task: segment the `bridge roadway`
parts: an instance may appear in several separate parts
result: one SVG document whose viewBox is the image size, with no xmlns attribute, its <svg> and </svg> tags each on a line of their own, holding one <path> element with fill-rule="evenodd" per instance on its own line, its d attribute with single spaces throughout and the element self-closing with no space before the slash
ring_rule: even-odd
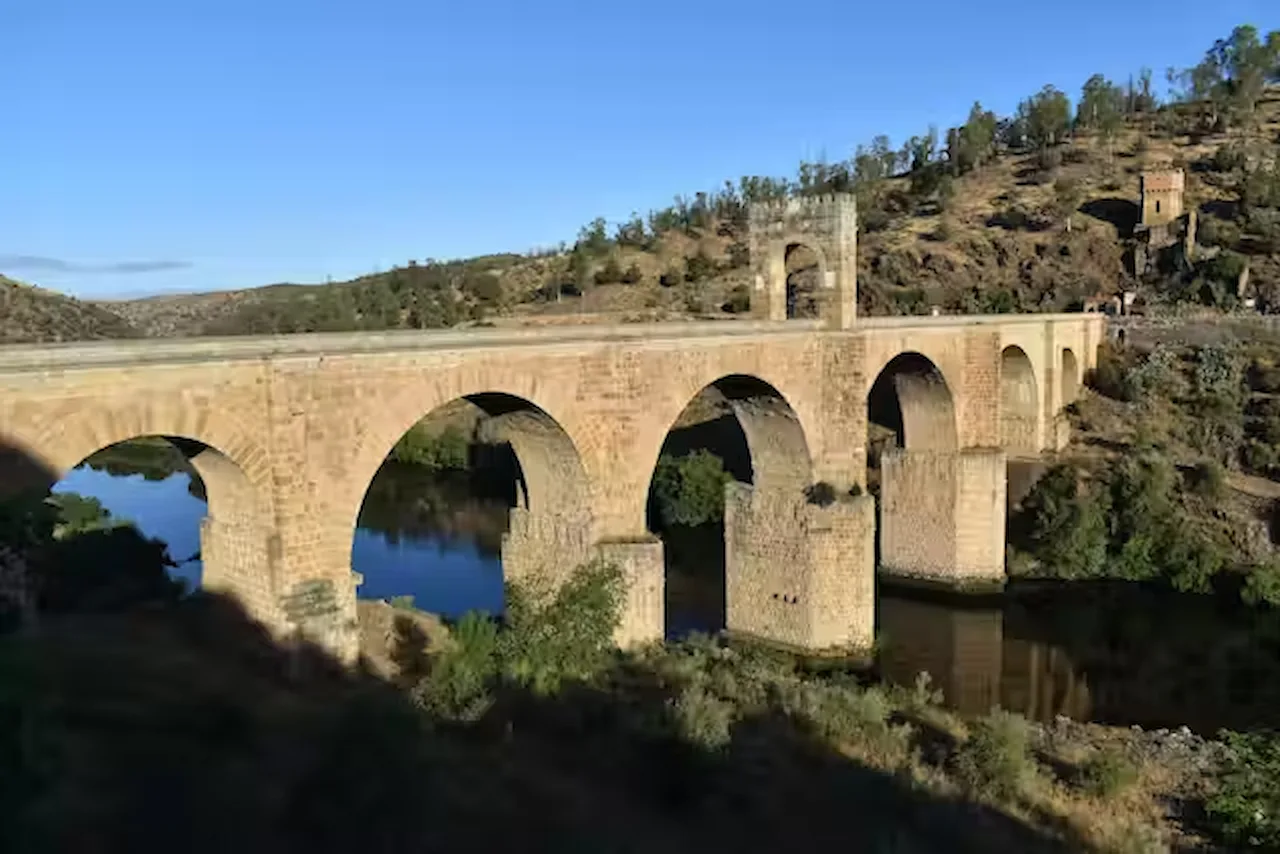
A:
<svg viewBox="0 0 1280 854">
<path fill-rule="evenodd" d="M 646 528 L 649 483 L 663 440 L 683 409 L 700 393 L 715 395 L 738 416 L 752 456 L 752 483 L 730 485 L 726 494 L 726 590 L 729 628 L 810 648 L 867 642 L 873 623 L 875 507 L 865 494 L 822 507 L 806 502 L 806 487 L 825 480 L 843 493 L 866 482 L 867 417 L 894 428 L 900 447 L 881 460 L 880 539 L 885 570 L 955 582 L 1003 577 L 1005 453 L 1024 456 L 1059 447 L 1066 437 L 1062 408 L 1072 400 L 1106 330 L 1099 314 L 860 318 L 845 330 L 817 321 L 760 320 L 81 342 L 0 347 L 0 486 L 47 485 L 101 447 L 146 434 L 185 438 L 205 449 L 191 458 L 210 498 L 202 532 L 206 587 L 228 592 L 273 630 L 312 638 L 345 656 L 352 654 L 355 583 L 349 560 L 356 515 L 373 474 L 406 428 L 443 404 L 464 397 L 485 413 L 485 438 L 510 442 L 521 463 L 528 499 L 513 509 L 502 557 L 508 577 L 562 573 L 594 557 L 622 566 L 630 584 L 620 642 L 658 638 L 663 624 L 662 545 Z"/>
</svg>

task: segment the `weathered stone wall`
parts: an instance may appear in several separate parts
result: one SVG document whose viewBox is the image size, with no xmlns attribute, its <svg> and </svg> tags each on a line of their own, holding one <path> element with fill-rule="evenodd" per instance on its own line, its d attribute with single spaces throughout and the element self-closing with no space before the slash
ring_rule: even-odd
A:
<svg viewBox="0 0 1280 854">
<path fill-rule="evenodd" d="M 596 554 L 599 559 L 618 568 L 622 574 L 626 587 L 622 617 L 614 639 L 624 648 L 661 640 L 664 634 L 665 616 L 665 585 L 663 545 L 657 538 L 650 537 L 643 540 L 627 542 L 604 542 L 597 545 Z"/>
<path fill-rule="evenodd" d="M 897 450 L 885 454 L 881 461 L 881 502 L 880 536 L 882 565 L 891 573 L 955 584 L 1004 579 L 1004 546 L 1006 491 L 1005 455 L 1001 450 L 967 449 L 956 452 Z"/>
<path fill-rule="evenodd" d="M 896 449 L 881 456 L 880 554 L 882 566 L 889 572 L 914 577 L 944 578 L 953 572 L 956 555 L 956 539 L 957 469 L 955 452 L 902 450 Z"/>
<path fill-rule="evenodd" d="M 737 482 L 727 485 L 725 520 L 726 554 L 726 627 L 732 632 L 809 649 L 870 646 L 874 632 L 874 501 L 868 495 L 822 507 L 807 503 L 802 497 L 764 490 Z"/>
<path fill-rule="evenodd" d="M 1005 575 L 1006 488 L 1006 454 L 1000 449 L 966 449 L 955 455 L 957 492 L 955 513 L 956 533 L 956 554 L 951 576 L 963 583 L 971 581 L 1003 583 Z"/>
</svg>

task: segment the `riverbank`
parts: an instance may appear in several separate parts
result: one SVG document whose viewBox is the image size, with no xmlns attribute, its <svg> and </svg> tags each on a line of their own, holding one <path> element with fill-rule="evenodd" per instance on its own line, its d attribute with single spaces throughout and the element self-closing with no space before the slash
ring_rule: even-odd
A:
<svg viewBox="0 0 1280 854">
<path fill-rule="evenodd" d="M 519 622 L 494 636 L 467 625 L 450 641 L 435 634 L 421 656 L 406 656 L 401 637 L 392 642 L 400 657 L 427 675 L 402 674 L 399 678 L 426 711 L 451 731 L 482 739 L 516 731 L 521 739 L 564 738 L 563 728 L 590 727 L 593 747 L 606 757 L 634 759 L 629 741 L 673 738 L 694 769 L 725 762 L 764 786 L 761 774 L 775 776 L 773 787 L 797 786 L 815 754 L 822 757 L 822 773 L 809 790 L 815 803 L 834 807 L 825 785 L 843 789 L 841 766 L 886 782 L 891 795 L 866 782 L 889 813 L 857 815 L 858 833 L 847 828 L 842 837 L 873 848 L 877 838 L 894 850 L 1003 851 L 1137 851 L 1200 850 L 1214 842 L 1214 827 L 1206 813 L 1230 753 L 1225 743 L 1183 730 L 1151 730 L 1074 722 L 1062 716 L 1043 724 L 1001 711 L 969 716 L 949 710 L 927 676 L 908 687 L 879 684 L 862 674 L 815 666 L 801 658 L 755 645 L 697 636 L 609 657 L 592 671 L 538 693 L 539 702 L 568 703 L 549 718 L 530 712 L 528 695 L 513 701 L 509 694 L 541 654 L 531 634 L 515 643 L 524 666 L 506 671 L 499 635 L 521 635 Z M 678 786 L 698 814 L 704 805 L 747 799 L 779 820 L 798 792 L 745 793 L 722 775 L 695 773 L 693 782 Z M 811 833 L 838 833 L 832 816 L 824 815 L 819 825 L 796 830 L 797 841 Z M 782 828 L 756 826 L 751 838 L 781 840 Z M 811 806 L 787 819 L 801 823 L 815 820 Z M 376 657 L 388 661 L 394 654 L 380 649 Z"/>
</svg>

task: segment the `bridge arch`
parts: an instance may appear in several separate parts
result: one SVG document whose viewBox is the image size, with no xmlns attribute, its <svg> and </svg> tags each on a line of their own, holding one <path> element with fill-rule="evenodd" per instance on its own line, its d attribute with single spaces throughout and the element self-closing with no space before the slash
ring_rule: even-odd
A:
<svg viewBox="0 0 1280 854">
<path fill-rule="evenodd" d="M 933 360 L 918 351 L 905 351 L 894 356 L 879 370 L 867 393 L 868 423 L 893 433 L 894 446 L 910 451 L 954 451 L 960 446 L 956 404 L 952 390 L 941 370 Z M 876 444 L 873 440 L 868 443 L 872 464 L 877 456 L 871 449 Z"/>
<path fill-rule="evenodd" d="M 591 557 L 595 531 L 591 484 L 576 444 L 557 419 L 523 396 L 503 391 L 472 392 L 435 405 L 411 421 L 403 432 L 416 441 L 420 454 L 464 455 L 445 466 L 464 466 L 462 490 L 449 489 L 430 498 L 429 504 L 480 498 L 480 506 L 456 509 L 483 517 L 492 515 L 495 498 L 506 508 L 496 549 L 501 568 L 501 578 L 470 580 L 480 601 L 451 604 L 418 599 L 419 606 L 431 611 L 500 610 L 502 582 L 539 576 L 558 582 Z M 385 451 L 385 464 L 367 479 L 360 511 L 351 528 L 368 527 L 395 540 L 396 531 L 381 531 L 366 512 L 372 510 L 383 479 L 397 477 L 396 468 L 426 470 L 437 464 L 414 456 L 413 446 L 396 443 Z M 353 567 L 380 597 L 405 580 L 395 578 L 396 567 L 375 567 L 377 578 L 360 566 L 360 538 L 352 539 Z M 393 483 L 389 490 L 393 501 L 416 497 L 424 483 L 411 477 L 403 489 Z M 481 531 L 469 530 L 481 555 L 495 556 L 484 543 L 486 523 L 481 522 Z"/>
<path fill-rule="evenodd" d="M 1035 369 L 1027 354 L 1019 345 L 1008 345 L 1001 351 L 1000 366 L 1000 416 L 1001 446 L 1013 455 L 1035 455 L 1040 451 L 1042 443 L 1040 425 L 1040 398 Z"/>
<path fill-rule="evenodd" d="M 1060 405 L 1065 407 L 1075 401 L 1079 395 L 1082 377 L 1078 361 L 1075 354 L 1071 348 L 1063 348 L 1061 352 L 1060 373 Z"/>
<path fill-rule="evenodd" d="M 750 559 L 729 564 L 728 550 L 761 533 L 761 525 L 772 516 L 772 525 L 799 528 L 794 509 L 803 504 L 806 488 L 812 484 L 813 469 L 809 446 L 799 415 L 776 387 L 752 374 L 728 374 L 707 384 L 692 396 L 668 429 L 648 479 L 648 529 L 663 540 L 666 599 L 664 610 L 668 637 L 694 629 L 716 631 L 735 623 L 734 607 L 736 574 L 750 571 Z M 744 611 L 744 591 L 738 590 L 738 611 Z M 776 512 L 789 503 L 790 513 Z"/>
<path fill-rule="evenodd" d="M 123 426 L 96 433 L 72 421 L 62 430 L 49 432 L 44 453 L 33 453 L 29 443 L 7 438 L 0 445 L 0 476 L 5 500 L 28 496 L 31 501 L 41 500 L 62 483 L 68 484 L 62 491 L 77 492 L 99 501 L 116 516 L 122 516 L 110 492 L 105 493 L 94 471 L 114 475 L 140 475 L 150 481 L 166 481 L 178 473 L 188 476 L 187 492 L 203 504 L 203 512 L 195 510 L 197 527 L 189 540 L 182 543 L 188 510 L 169 515 L 171 498 L 163 498 L 164 508 L 143 507 L 127 516 L 144 529 L 163 518 L 169 530 L 158 534 L 176 563 L 175 574 L 195 583 L 193 561 L 200 561 L 199 587 L 233 597 L 252 616 L 269 623 L 275 619 L 273 581 L 268 542 L 271 522 L 260 490 L 241 463 L 223 449 L 191 436 L 150 434 Z M 25 583 L 34 592 L 36 580 L 28 577 Z M 101 435 L 115 440 L 99 445 Z M 0 566 L 0 576 L 13 567 Z M 85 483 L 77 482 L 83 469 Z"/>
</svg>

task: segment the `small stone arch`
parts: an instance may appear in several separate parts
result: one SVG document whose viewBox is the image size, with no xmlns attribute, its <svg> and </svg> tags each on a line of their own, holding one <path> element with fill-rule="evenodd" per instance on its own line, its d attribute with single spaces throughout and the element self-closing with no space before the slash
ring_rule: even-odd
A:
<svg viewBox="0 0 1280 854">
<path fill-rule="evenodd" d="M 1025 350 L 1016 345 L 1009 345 L 1002 350 L 1000 364 L 1000 414 L 1001 446 L 1010 453 L 1020 455 L 1036 455 L 1040 449 L 1039 389 L 1033 365 Z"/>
<path fill-rule="evenodd" d="M 87 406 L 77 415 L 54 414 L 35 423 L 13 428 L 0 423 L 0 485 L 6 470 L 20 472 L 34 486 L 45 489 L 98 451 L 127 441 L 149 437 L 163 437 L 183 453 L 204 482 L 211 513 L 229 516 L 271 514 L 272 504 L 270 458 L 263 446 L 228 413 L 212 414 L 205 405 L 180 399 L 158 402 L 144 401 L 135 406 L 115 407 Z"/>
<path fill-rule="evenodd" d="M 274 600 L 274 581 L 269 555 L 270 520 L 265 514 L 267 500 L 244 466 L 227 451 L 191 434 L 161 433 L 119 425 L 106 431 L 87 429 L 75 424 L 69 429 L 49 432 L 43 454 L 31 451 L 36 445 L 9 438 L 0 441 L 0 483 L 8 484 L 4 498 L 19 492 L 44 495 L 64 476 L 99 452 L 128 441 L 149 438 L 163 439 L 184 457 L 197 476 L 207 511 L 200 523 L 200 559 L 203 567 L 201 586 L 206 591 L 224 593 L 236 599 L 249 614 L 270 624 L 278 618 Z"/>
<path fill-rule="evenodd" d="M 959 433 L 954 396 L 942 372 L 934 361 L 918 351 L 905 351 L 891 358 L 878 373 L 867 394 L 868 422 L 893 431 L 895 447 L 915 451 L 955 451 L 959 446 Z"/>
<path fill-rule="evenodd" d="M 821 317 L 823 303 L 829 289 L 829 275 L 826 257 L 819 245 L 813 241 L 807 241 L 802 237 L 790 237 L 772 246 L 772 251 L 781 251 L 781 280 L 785 288 L 786 319 L 815 319 Z M 792 279 L 809 266 L 816 266 L 816 274 L 808 287 L 803 287 Z"/>
<path fill-rule="evenodd" d="M 1079 394 L 1081 383 L 1081 373 L 1078 361 L 1072 349 L 1063 347 L 1061 354 L 1060 371 L 1060 388 L 1061 406 L 1065 407 L 1074 402 Z"/>
</svg>

